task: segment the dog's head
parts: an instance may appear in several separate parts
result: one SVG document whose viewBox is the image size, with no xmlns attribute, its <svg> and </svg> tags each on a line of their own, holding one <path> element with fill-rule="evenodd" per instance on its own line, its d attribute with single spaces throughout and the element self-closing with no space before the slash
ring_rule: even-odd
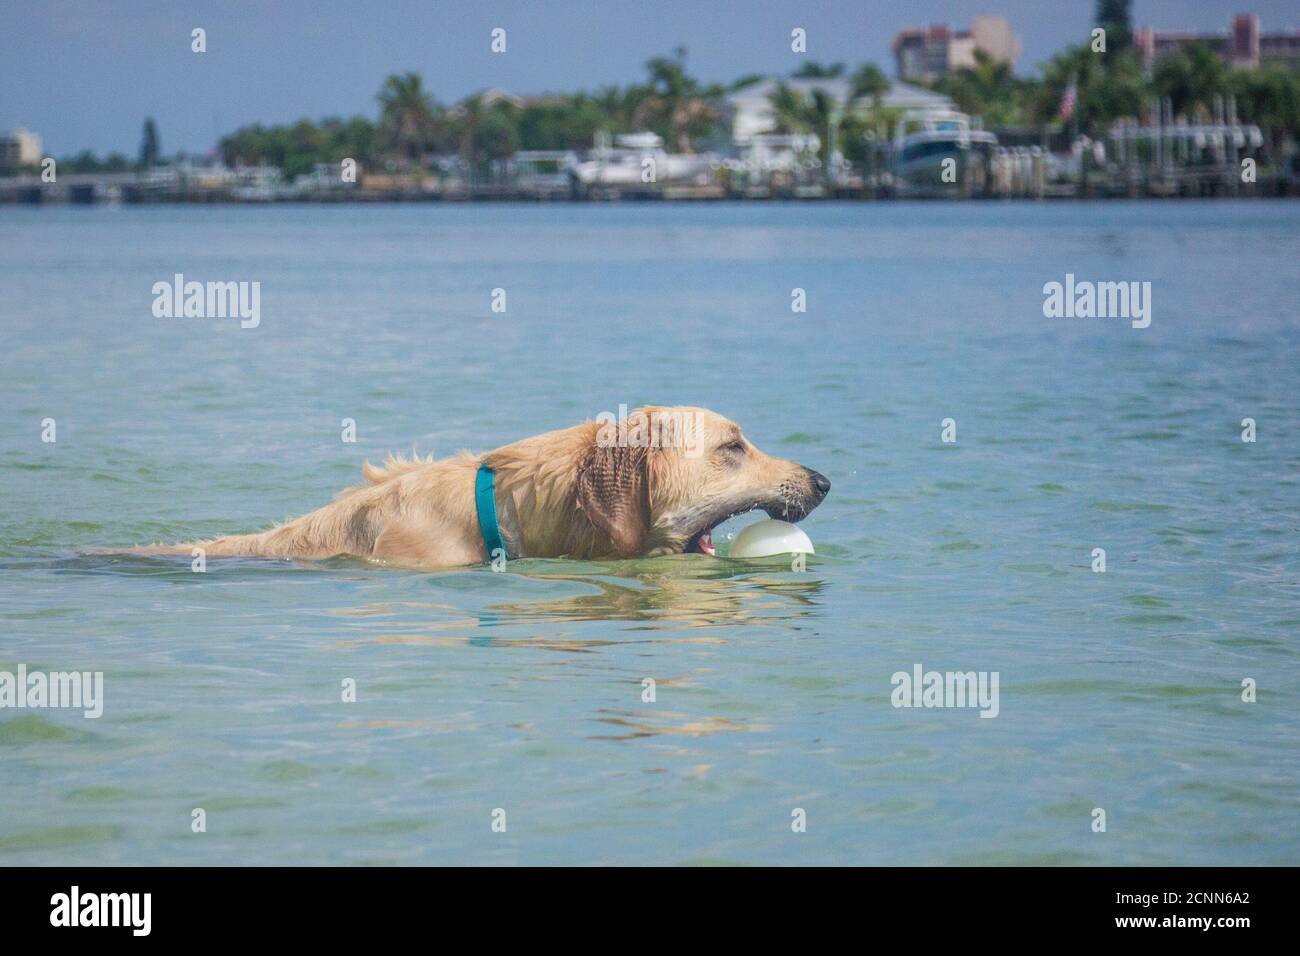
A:
<svg viewBox="0 0 1300 956">
<path fill-rule="evenodd" d="M 599 420 L 591 449 L 579 469 L 577 503 L 594 525 L 609 536 L 617 553 L 624 557 L 692 552 L 714 554 L 711 531 L 728 518 L 759 508 L 773 518 L 799 522 L 825 498 L 831 486 L 828 478 L 802 465 L 766 455 L 746 439 L 738 425 L 707 409 L 688 407 L 645 407 L 616 422 L 611 416 Z"/>
</svg>

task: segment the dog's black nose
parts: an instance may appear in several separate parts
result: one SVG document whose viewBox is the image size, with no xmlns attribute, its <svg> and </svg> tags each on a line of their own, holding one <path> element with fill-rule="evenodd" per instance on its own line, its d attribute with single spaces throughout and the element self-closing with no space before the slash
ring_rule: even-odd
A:
<svg viewBox="0 0 1300 956">
<path fill-rule="evenodd" d="M 814 471 L 810 471 L 809 478 L 819 497 L 824 497 L 829 491 L 831 487 L 831 483 L 827 477 L 820 473 Z"/>
</svg>

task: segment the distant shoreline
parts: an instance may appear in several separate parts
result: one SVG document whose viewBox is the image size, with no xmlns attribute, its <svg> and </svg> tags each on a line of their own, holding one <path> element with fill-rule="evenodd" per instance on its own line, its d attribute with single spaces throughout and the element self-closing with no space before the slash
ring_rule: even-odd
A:
<svg viewBox="0 0 1300 956">
<path fill-rule="evenodd" d="M 122 206 L 143 208 L 163 206 L 283 207 L 344 205 L 353 206 L 402 205 L 557 205 L 720 204 L 737 205 L 779 203 L 819 204 L 919 202 L 936 204 L 1007 202 L 1023 203 L 1158 200 L 1281 200 L 1300 198 L 1300 183 L 1279 181 L 1255 183 L 1250 188 L 1126 192 L 1119 190 L 1047 190 L 1040 196 L 903 196 L 888 194 L 865 195 L 829 192 L 821 195 L 775 194 L 759 196 L 688 190 L 673 190 L 655 193 L 632 192 L 596 198 L 565 195 L 524 195 L 520 194 L 448 195 L 359 194 L 325 197 L 298 196 L 272 199 L 252 199 L 223 195 L 198 195 L 136 199 L 120 197 L 52 196 L 25 197 L 0 190 L 0 206 L 39 208 Z"/>
</svg>

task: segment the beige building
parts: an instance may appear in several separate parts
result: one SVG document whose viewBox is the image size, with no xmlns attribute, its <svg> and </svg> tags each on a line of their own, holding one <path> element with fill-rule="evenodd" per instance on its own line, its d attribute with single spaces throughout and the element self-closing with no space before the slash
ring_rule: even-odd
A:
<svg viewBox="0 0 1300 956">
<path fill-rule="evenodd" d="M 0 166 L 40 165 L 42 157 L 42 142 L 38 135 L 20 128 L 0 136 Z"/>
<path fill-rule="evenodd" d="M 976 62 L 976 51 L 982 51 L 995 61 L 1006 62 L 1014 69 L 1022 48 L 1006 18 L 994 15 L 978 15 L 973 18 L 969 31 L 954 31 L 947 25 L 932 25 L 928 27 L 906 27 L 897 32 L 892 42 L 899 77 L 904 80 L 930 82 L 959 69 L 973 67 Z"/>
<path fill-rule="evenodd" d="M 1240 14 L 1232 17 L 1227 31 L 1220 33 L 1201 33 L 1190 31 L 1161 31 L 1148 27 L 1138 28 L 1134 34 L 1134 42 L 1142 57 L 1144 65 L 1149 71 L 1159 59 L 1180 51 L 1192 43 L 1202 44 L 1214 51 L 1229 68 L 1254 69 L 1262 65 L 1293 69 L 1300 67 L 1300 30 L 1262 32 L 1260 17 L 1254 14 Z"/>
</svg>

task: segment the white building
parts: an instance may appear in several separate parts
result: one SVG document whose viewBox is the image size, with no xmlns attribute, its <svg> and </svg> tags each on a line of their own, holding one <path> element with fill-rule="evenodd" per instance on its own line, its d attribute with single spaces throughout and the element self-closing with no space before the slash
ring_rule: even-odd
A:
<svg viewBox="0 0 1300 956">
<path fill-rule="evenodd" d="M 733 140 L 738 147 L 750 145 L 754 136 L 773 132 L 778 121 L 770 98 L 782 84 L 810 98 L 814 90 L 821 90 L 833 99 L 839 109 L 844 109 L 848 104 L 852 88 L 851 81 L 844 77 L 824 78 L 785 78 L 773 77 L 764 79 L 728 94 L 725 99 Z M 888 89 L 881 97 L 881 105 L 886 108 L 903 110 L 935 108 L 951 110 L 955 106 L 948 97 L 900 81 L 891 81 Z M 854 103 L 864 107 L 872 103 L 871 97 L 860 97 Z"/>
<path fill-rule="evenodd" d="M 42 159 L 42 142 L 40 136 L 20 128 L 0 136 L 0 166 L 39 165 Z"/>
</svg>

